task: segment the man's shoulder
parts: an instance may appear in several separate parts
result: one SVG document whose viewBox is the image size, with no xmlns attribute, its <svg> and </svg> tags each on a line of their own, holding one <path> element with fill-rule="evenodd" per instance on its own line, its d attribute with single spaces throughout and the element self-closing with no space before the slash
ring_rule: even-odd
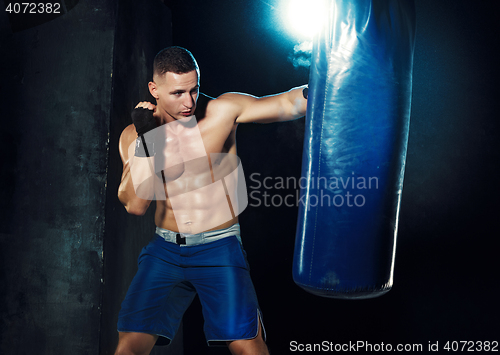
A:
<svg viewBox="0 0 500 355">
<path fill-rule="evenodd" d="M 211 122 L 213 118 L 223 116 L 228 114 L 230 110 L 230 102 L 224 96 L 225 94 L 215 98 L 203 94 L 198 98 L 197 106 L 195 114 L 199 119 L 203 119 L 209 117 Z"/>
<path fill-rule="evenodd" d="M 229 92 L 221 95 L 217 98 L 218 99 L 213 100 L 223 104 L 231 104 L 235 105 L 247 102 L 248 101 L 252 101 L 256 99 L 256 97 L 252 95 L 243 93 L 235 92 Z"/>
<path fill-rule="evenodd" d="M 137 133 L 134 124 L 131 124 L 126 127 L 125 127 L 120 136 L 119 142 L 119 146 L 120 150 L 127 149 L 137 137 Z"/>
<path fill-rule="evenodd" d="M 124 141 L 135 140 L 137 137 L 137 133 L 134 124 L 130 124 L 124 128 L 120 136 L 120 141 Z"/>
<path fill-rule="evenodd" d="M 133 142 L 134 142 L 137 137 L 137 133 L 133 124 L 130 124 L 123 130 L 120 136 L 119 143 L 119 152 L 123 162 L 129 161 L 128 160 L 128 152 L 129 148 Z"/>
<path fill-rule="evenodd" d="M 251 95 L 240 93 L 232 92 L 228 92 L 223 94 L 216 98 L 211 100 L 207 105 L 207 112 L 213 112 L 219 115 L 223 115 L 235 118 L 240 114 L 243 108 L 255 99 L 255 97 Z"/>
</svg>

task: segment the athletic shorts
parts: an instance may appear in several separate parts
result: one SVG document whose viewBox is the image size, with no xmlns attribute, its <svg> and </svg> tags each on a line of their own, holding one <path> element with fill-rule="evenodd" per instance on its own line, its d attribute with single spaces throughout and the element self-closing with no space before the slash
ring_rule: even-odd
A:
<svg viewBox="0 0 500 355">
<path fill-rule="evenodd" d="M 157 335 L 172 340 L 178 329 L 184 313 L 191 303 L 197 293 L 201 302 L 204 320 L 204 330 L 208 345 L 225 345 L 226 341 L 255 338 L 258 333 L 258 323 L 262 318 L 255 291 L 250 276 L 246 255 L 238 235 L 229 236 L 215 241 L 193 246 L 182 246 L 165 240 L 156 233 L 154 238 L 142 251 L 138 259 L 139 269 L 130 286 L 119 314 L 118 332 L 137 332 Z"/>
</svg>

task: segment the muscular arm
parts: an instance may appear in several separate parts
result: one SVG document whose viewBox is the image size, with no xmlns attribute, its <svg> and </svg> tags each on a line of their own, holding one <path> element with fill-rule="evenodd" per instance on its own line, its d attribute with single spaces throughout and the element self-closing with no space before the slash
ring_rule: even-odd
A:
<svg viewBox="0 0 500 355">
<path fill-rule="evenodd" d="M 129 150 L 130 145 L 134 142 L 137 137 L 137 134 L 133 125 L 130 125 L 125 128 L 120 137 L 119 144 L 119 150 L 123 165 L 123 170 L 121 182 L 118 191 L 118 197 L 120 201 L 125 207 L 128 213 L 136 215 L 144 215 L 152 200 L 147 200 L 137 197 L 134 188 L 130 169 Z"/>
<path fill-rule="evenodd" d="M 301 86 L 280 94 L 258 98 L 250 95 L 237 93 L 228 93 L 220 96 L 217 100 L 222 102 L 226 102 L 226 106 L 236 118 L 236 123 L 247 123 L 251 122 L 258 123 L 268 123 L 293 120 L 305 116 L 307 105 L 307 101 L 303 96 L 302 91 L 305 86 Z"/>
</svg>

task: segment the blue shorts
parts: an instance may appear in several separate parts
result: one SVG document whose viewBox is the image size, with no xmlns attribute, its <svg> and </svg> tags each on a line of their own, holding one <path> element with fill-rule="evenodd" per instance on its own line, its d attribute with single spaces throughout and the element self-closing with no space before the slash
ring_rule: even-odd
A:
<svg viewBox="0 0 500 355">
<path fill-rule="evenodd" d="M 182 246 L 165 240 L 156 233 L 154 238 L 142 251 L 138 259 L 139 269 L 130 286 L 119 314 L 118 332 L 137 332 L 157 335 L 171 340 L 177 331 L 184 313 L 198 292 L 205 322 L 204 330 L 208 345 L 224 345 L 226 341 L 255 338 L 258 333 L 258 324 L 262 317 L 253 285 L 251 280 L 245 252 L 239 240 L 239 236 L 229 236 L 209 243 L 191 246 Z"/>
</svg>

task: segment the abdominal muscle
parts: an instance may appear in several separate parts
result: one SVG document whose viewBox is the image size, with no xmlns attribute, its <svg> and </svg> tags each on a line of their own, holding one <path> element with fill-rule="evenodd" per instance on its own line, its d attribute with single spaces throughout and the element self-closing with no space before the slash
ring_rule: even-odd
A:
<svg viewBox="0 0 500 355">
<path fill-rule="evenodd" d="M 229 136 L 225 135 L 222 130 L 211 127 L 204 129 L 203 124 L 199 124 L 200 132 L 196 135 L 196 130 L 184 129 L 180 125 L 176 133 L 182 138 L 177 152 L 171 153 L 165 150 L 164 154 L 166 165 L 160 160 L 160 166 L 167 166 L 162 179 L 158 179 L 158 195 L 162 194 L 163 198 L 156 198 L 155 224 L 159 227 L 181 233 L 192 234 L 226 228 L 238 222 L 237 214 L 235 215 L 231 201 L 237 201 L 236 191 L 228 191 L 224 177 L 237 167 L 233 164 L 210 160 L 212 158 L 217 159 L 218 155 L 210 154 L 217 152 L 217 154 L 229 153 L 236 158 L 235 131 L 228 132 Z M 173 159 L 182 155 L 180 170 L 174 163 L 168 163 L 168 158 Z"/>
<path fill-rule="evenodd" d="M 207 156 L 183 162 L 181 170 L 177 166 L 163 171 L 163 176 L 157 175 L 156 184 L 158 188 L 156 196 L 161 195 L 165 198 L 157 198 L 157 205 L 155 217 L 155 222 L 158 227 L 182 233 L 193 234 L 230 227 L 238 221 L 230 200 L 237 201 L 236 191 L 228 190 L 226 184 L 231 181 L 220 177 L 228 175 L 227 169 L 231 170 L 232 166 L 226 164 L 227 168 L 221 170 L 220 162 L 210 161 Z M 218 169 L 215 175 L 212 164 L 216 164 Z M 230 190 L 235 188 L 229 186 Z"/>
<path fill-rule="evenodd" d="M 220 181 L 213 187 L 213 191 L 192 191 L 185 194 L 174 196 L 171 198 L 167 195 L 166 200 L 157 200 L 156 204 L 155 223 L 158 227 L 182 233 L 191 234 L 201 233 L 201 232 L 227 228 L 238 222 L 238 218 L 234 214 L 229 197 L 224 192 L 222 183 Z M 170 190 L 167 186 L 166 193 Z"/>
</svg>

